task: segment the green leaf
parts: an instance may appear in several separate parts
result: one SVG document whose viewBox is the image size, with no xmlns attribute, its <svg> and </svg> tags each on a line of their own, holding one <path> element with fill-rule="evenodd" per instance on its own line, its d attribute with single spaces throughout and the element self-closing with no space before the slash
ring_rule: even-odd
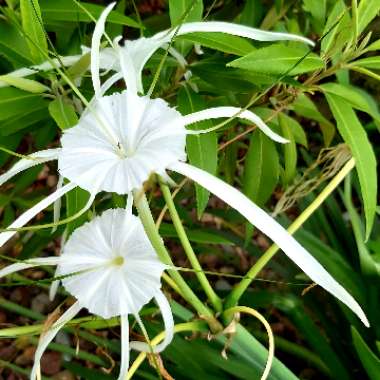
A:
<svg viewBox="0 0 380 380">
<path fill-rule="evenodd" d="M 243 193 L 249 197 L 253 201 L 260 206 L 264 205 L 271 195 L 279 179 L 279 157 L 274 142 L 258 129 L 251 134 L 249 147 L 245 159 L 243 179 Z"/>
<path fill-rule="evenodd" d="M 22 22 L 22 26 L 25 33 L 27 37 L 26 38 L 32 58 L 34 63 L 40 63 L 46 60 L 48 55 L 48 47 L 42 20 L 40 7 L 38 1 L 39 0 L 20 0 L 20 6 Z"/>
<path fill-rule="evenodd" d="M 31 93 L 42 93 L 50 90 L 48 87 L 36 81 L 30 79 L 12 76 L 10 75 L 0 75 L 0 81 L 7 83 L 9 85 Z"/>
<path fill-rule="evenodd" d="M 376 41 L 369 45 L 365 50 L 368 51 L 375 51 L 380 50 L 380 39 Z"/>
<path fill-rule="evenodd" d="M 264 74 L 251 72 L 250 71 L 226 67 L 224 63 L 220 59 L 216 60 L 207 60 L 207 59 L 198 63 L 191 65 L 191 69 L 194 74 L 217 89 L 224 91 L 231 91 L 241 93 L 246 93 L 259 88 L 261 86 L 269 85 L 276 81 L 275 77 Z"/>
<path fill-rule="evenodd" d="M 54 23 L 63 21 L 72 22 L 93 22 L 92 18 L 89 17 L 87 13 L 73 2 L 73 0 L 40 0 L 40 5 L 43 18 L 46 23 Z M 131 18 L 124 15 L 116 11 L 112 11 L 107 18 L 107 22 L 136 28 L 140 28 L 139 24 Z M 97 20 L 105 7 L 80 1 L 81 5 Z"/>
<path fill-rule="evenodd" d="M 49 103 L 49 112 L 52 117 L 55 121 L 61 130 L 69 128 L 77 124 L 78 120 L 74 107 L 70 104 L 66 102 L 64 98 L 61 96 Z"/>
<path fill-rule="evenodd" d="M 366 220 L 366 240 L 369 236 L 373 225 L 375 215 L 377 200 L 377 183 L 376 160 L 375 154 L 364 129 L 349 103 L 337 95 L 326 93 L 325 95 L 337 124 L 338 129 L 343 139 L 350 148 L 352 154 L 355 159 L 362 195 Z"/>
<path fill-rule="evenodd" d="M 187 138 L 186 147 L 189 160 L 191 164 L 204 170 L 212 174 L 216 174 L 217 164 L 217 139 L 216 132 L 209 132 L 211 133 L 196 135 L 189 135 Z M 206 105 L 202 97 L 198 95 L 186 87 L 183 87 L 178 94 L 178 109 L 183 114 L 189 114 L 206 108 Z M 209 197 L 209 193 L 207 190 L 196 184 L 195 186 L 196 192 L 198 218 L 200 218 L 207 205 Z M 204 121 L 191 125 L 191 129 L 205 129 L 209 128 L 213 125 L 211 121 Z"/>
<path fill-rule="evenodd" d="M 169 13 L 172 26 L 176 26 L 181 23 L 186 22 L 196 21 L 200 21 L 202 17 L 203 11 L 203 0 L 169 0 Z"/>
<path fill-rule="evenodd" d="M 203 46 L 217 50 L 227 53 L 234 54 L 239 56 L 243 56 L 249 53 L 255 49 L 249 41 L 243 38 L 236 36 L 223 33 L 214 33 L 197 32 L 193 33 L 190 33 L 179 37 L 175 40 L 177 41 L 182 39 L 197 43 Z"/>
<path fill-rule="evenodd" d="M 19 32 L 15 26 L 5 21 L 0 19 L 0 54 L 6 57 L 16 66 L 26 66 L 32 63 L 30 55 L 28 52 L 29 49 L 26 40 Z"/>
<path fill-rule="evenodd" d="M 284 113 L 282 113 L 282 117 L 285 118 L 290 128 L 292 134 L 296 143 L 302 145 L 306 148 L 308 147 L 307 137 L 303 128 L 296 120 L 290 117 Z"/>
<path fill-rule="evenodd" d="M 289 118 L 286 118 L 284 114 L 280 113 L 278 116 L 279 125 L 280 125 L 283 137 L 289 140 L 289 143 L 283 144 L 284 158 L 284 166 L 283 181 L 286 186 L 291 183 L 296 174 L 297 158 L 297 151 L 295 139 L 292 130 L 291 125 L 289 122 Z"/>
<path fill-rule="evenodd" d="M 359 5 L 358 8 L 358 32 L 361 34 L 368 25 L 376 16 L 380 10 L 380 2 L 377 0 L 361 0 Z"/>
<path fill-rule="evenodd" d="M 325 54 L 329 52 L 331 57 L 331 50 L 337 51 L 343 46 L 346 41 L 351 35 L 350 30 L 348 26 L 350 22 L 350 17 L 348 13 L 348 10 L 343 0 L 337 0 L 334 4 L 333 8 L 330 10 L 329 14 L 323 33 L 324 37 L 321 43 L 321 51 Z"/>
<path fill-rule="evenodd" d="M 328 83 L 320 86 L 324 91 L 330 94 L 336 95 L 342 98 L 347 102 L 354 108 L 367 113 L 372 116 L 375 120 L 380 121 L 380 115 L 377 104 L 366 92 L 359 88 L 354 86 L 335 83 Z"/>
<path fill-rule="evenodd" d="M 73 190 L 66 194 L 66 216 L 71 217 L 79 211 L 84 208 L 89 198 L 89 193 L 86 191 L 76 186 Z M 85 213 L 73 221 L 67 224 L 68 235 L 72 233 L 76 228 L 80 226 L 87 221 L 87 213 Z"/>
<path fill-rule="evenodd" d="M 10 87 L 6 88 L 0 88 L 0 120 L 4 120 L 8 118 L 21 115 L 27 113 L 29 113 L 35 109 L 43 107 L 46 103 L 42 96 L 37 94 L 33 94 L 25 91 Z M 2 127 L 0 124 L 0 130 Z"/>
<path fill-rule="evenodd" d="M 270 197 L 278 182 L 279 176 L 279 157 L 274 142 L 258 129 L 251 134 L 249 147 L 245 159 L 243 178 L 243 193 L 259 206 L 263 206 Z M 253 226 L 247 222 L 246 227 L 246 244 L 252 236 L 253 230 Z"/>
<path fill-rule="evenodd" d="M 243 57 L 235 60 L 229 63 L 228 66 L 247 70 L 262 73 L 280 75 L 295 75 L 315 70 L 322 69 L 324 66 L 322 59 L 313 53 L 306 55 L 308 52 L 301 48 L 285 46 L 281 44 L 275 44 L 264 48 L 258 49 Z"/>
<path fill-rule="evenodd" d="M 353 342 L 354 346 L 362 364 L 368 375 L 371 380 L 378 380 L 380 371 L 380 360 L 368 346 L 353 325 L 351 326 L 351 330 Z"/>
<path fill-rule="evenodd" d="M 375 280 L 379 274 L 377 270 L 376 264 L 367 247 L 364 241 L 364 229 L 360 217 L 355 208 L 352 201 L 351 184 L 349 175 L 345 180 L 345 191 L 343 200 L 349 214 L 359 255 L 360 263 L 360 267 L 363 274 L 368 277 L 373 277 Z"/>
<path fill-rule="evenodd" d="M 320 126 L 323 136 L 325 146 L 329 146 L 335 134 L 335 126 L 327 119 L 323 116 L 316 106 L 309 97 L 301 93 L 293 104 L 294 111 L 299 115 L 304 117 L 318 122 Z"/>
<path fill-rule="evenodd" d="M 234 243 L 226 238 L 211 231 L 204 230 L 188 229 L 187 227 L 186 232 L 190 241 L 194 243 L 205 244 L 209 244 L 234 245 Z M 160 228 L 160 233 L 163 237 L 174 238 L 178 239 L 178 235 L 173 225 L 165 223 L 161 223 Z"/>
<path fill-rule="evenodd" d="M 370 57 L 361 59 L 353 62 L 351 63 L 355 66 L 364 67 L 366 68 L 380 70 L 380 56 L 373 56 L 375 57 Z"/>
<path fill-rule="evenodd" d="M 326 0 L 321 0 L 317 1 L 313 0 L 303 0 L 303 9 L 311 14 L 311 21 L 315 31 L 319 34 L 322 34 L 325 23 L 326 13 Z"/>
<path fill-rule="evenodd" d="M 239 20 L 241 24 L 246 25 L 253 27 L 259 27 L 260 21 L 261 21 L 263 16 L 264 16 L 264 9 L 263 4 L 261 0 L 246 0 L 243 10 L 240 15 L 240 20 Z"/>
</svg>

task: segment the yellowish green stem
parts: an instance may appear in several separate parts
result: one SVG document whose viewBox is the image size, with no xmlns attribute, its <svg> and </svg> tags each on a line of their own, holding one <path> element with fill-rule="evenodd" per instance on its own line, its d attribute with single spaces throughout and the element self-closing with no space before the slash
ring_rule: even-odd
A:
<svg viewBox="0 0 380 380">
<path fill-rule="evenodd" d="M 192 267 L 195 271 L 197 277 L 208 298 L 216 311 L 221 312 L 222 310 L 222 301 L 215 292 L 204 273 L 202 268 L 193 250 L 179 216 L 174 203 L 169 187 L 165 183 L 160 183 L 161 189 L 165 200 L 169 210 L 170 215 L 179 238 Z"/>
<path fill-rule="evenodd" d="M 136 191 L 133 193 L 135 205 L 137 209 L 145 230 L 153 246 L 162 262 L 173 267 L 174 265 L 161 237 L 157 229 L 145 195 L 142 191 Z M 185 300 L 194 307 L 198 314 L 208 322 L 212 331 L 215 332 L 219 331 L 223 329 L 222 325 L 216 319 L 211 311 L 196 295 L 191 289 L 180 274 L 175 269 L 168 269 L 169 274 L 180 290 Z"/>
<path fill-rule="evenodd" d="M 355 166 L 355 162 L 354 158 L 351 158 L 340 171 L 325 188 L 314 200 L 289 227 L 287 231 L 292 235 L 299 229 L 320 206 L 326 199 L 338 186 L 347 175 Z M 226 299 L 225 305 L 226 309 L 237 305 L 239 300 L 243 294 L 257 275 L 268 263 L 279 250 L 279 247 L 274 243 L 259 259 L 251 268 L 247 273 L 246 277 L 239 283 L 235 287 Z"/>
</svg>

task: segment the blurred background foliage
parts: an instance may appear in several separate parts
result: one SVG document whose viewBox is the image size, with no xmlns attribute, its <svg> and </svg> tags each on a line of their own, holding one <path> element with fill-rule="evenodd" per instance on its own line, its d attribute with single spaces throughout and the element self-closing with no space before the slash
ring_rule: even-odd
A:
<svg viewBox="0 0 380 380">
<path fill-rule="evenodd" d="M 301 227 L 295 236 L 362 305 L 371 323 L 371 329 L 364 328 L 347 309 L 318 287 L 307 287 L 310 282 L 281 252 L 266 266 L 240 299 L 240 303 L 262 311 L 275 332 L 276 356 L 269 379 L 281 380 L 302 379 L 380 379 L 380 319 L 379 298 L 380 233 L 376 165 L 380 144 L 379 136 L 380 24 L 378 0 L 345 1 L 341 0 L 198 0 L 120 0 L 109 19 L 106 32 L 112 37 L 119 35 L 132 39 L 177 25 L 186 9 L 192 6 L 186 21 L 224 20 L 264 29 L 302 34 L 317 43 L 311 51 L 298 43 L 260 43 L 216 33 L 209 34 L 195 33 L 177 38 L 174 45 L 187 59 L 192 75 L 188 82 L 183 79 L 184 70 L 170 56 L 166 58 L 154 95 L 164 98 L 185 114 L 205 107 L 225 104 L 243 106 L 256 99 L 252 107 L 273 129 L 290 140 L 288 145 L 278 146 L 253 127 L 232 120 L 217 132 L 187 138 L 189 162 L 221 177 L 238 188 L 287 226 L 309 205 L 352 156 L 356 159 L 356 169 Z M 94 24 L 83 7 L 97 18 L 107 1 L 81 2 L 81 8 L 75 0 L 0 0 L 0 164 L 6 170 L 16 159 L 7 150 L 27 154 L 43 148 L 58 146 L 60 130 L 74 125 L 82 109 L 78 98 L 54 71 L 41 71 L 30 77 L 33 82 L 10 83 L 5 74 L 17 69 L 46 61 L 44 53 L 53 56 L 80 54 L 82 45 L 89 47 Z M 176 197 L 177 208 L 195 252 L 205 270 L 223 275 L 208 275 L 216 291 L 226 299 L 234 287 L 271 243 L 237 214 L 199 187 L 184 181 Z M 259 379 L 263 369 L 267 354 L 267 336 L 258 322 L 242 316 L 242 324 L 231 334 L 207 339 L 207 334 L 186 332 L 178 335 L 163 355 L 159 376 L 149 361 L 145 361 L 135 375 L 135 379 Z M 56 302 L 48 301 L 48 283 L 37 282 L 53 275 L 49 270 L 33 270 L 10 276 L 0 289 L 0 379 L 22 379 L 30 367 L 37 338 L 29 326 L 42 322 L 66 297 L 62 289 Z M 44 357 L 41 368 L 46 379 L 113 379 L 120 359 L 118 321 L 99 321 L 79 324 L 65 329 Z M 4 228 L 20 213 L 49 193 L 58 184 L 55 164 L 34 167 L 3 186 L 0 196 L 1 223 Z M 21 233 L 0 249 L 1 255 L 21 259 L 58 252 L 64 227 L 55 230 L 40 230 Z M 164 214 L 160 231 L 177 265 L 189 266 L 169 216 Z M 124 205 L 126 200 L 115 194 L 100 194 L 92 211 L 68 225 L 70 231 L 104 209 Z M 86 97 L 93 96 L 88 72 L 89 56 L 66 71 Z M 168 286 L 177 323 L 199 318 Z M 82 207 L 87 198 L 86 191 L 77 189 L 67 195 L 62 214 L 72 215 Z M 144 72 L 144 86 L 148 88 L 165 52 L 159 50 L 149 61 Z M 153 213 L 158 218 L 165 204 L 153 181 L 147 184 Z M 152 305 L 144 310 L 145 321 L 152 335 L 161 331 Z M 38 225 L 52 220 L 52 208 L 38 215 Z M 193 273 L 184 276 L 194 290 L 202 292 Z M 8 329 L 14 326 L 27 326 L 20 336 Z M 36 9 L 42 17 L 43 27 L 32 20 Z M 209 127 L 210 121 L 196 126 L 203 129 Z M 12 282 L 20 282 L 19 286 L 7 286 Z"/>
</svg>

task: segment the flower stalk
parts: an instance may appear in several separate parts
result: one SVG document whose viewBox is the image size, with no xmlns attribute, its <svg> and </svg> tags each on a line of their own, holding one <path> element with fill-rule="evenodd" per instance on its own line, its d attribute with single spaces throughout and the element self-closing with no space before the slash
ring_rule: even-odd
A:
<svg viewBox="0 0 380 380">
<path fill-rule="evenodd" d="M 134 191 L 133 194 L 135 205 L 138 211 L 139 216 L 144 227 L 146 233 L 163 264 L 174 266 L 170 256 L 157 229 L 152 215 L 149 206 L 145 193 L 138 191 Z M 186 301 L 193 306 L 197 313 L 209 323 L 210 328 L 213 332 L 217 332 L 223 329 L 222 325 L 217 321 L 212 312 L 195 294 L 188 285 L 180 274 L 175 269 L 168 269 L 168 272 L 172 278 L 180 289 Z"/>
<path fill-rule="evenodd" d="M 340 171 L 324 189 L 315 199 L 298 217 L 289 227 L 287 231 L 292 235 L 298 230 L 321 205 L 327 198 L 339 185 L 355 166 L 355 162 L 354 158 L 351 158 Z M 258 274 L 268 263 L 279 250 L 279 247 L 274 243 L 258 260 L 247 273 L 244 279 L 240 283 L 239 282 L 228 296 L 225 303 L 225 308 L 230 308 L 237 305 L 241 297 Z"/>
<path fill-rule="evenodd" d="M 192 267 L 195 271 L 197 277 L 208 298 L 217 312 L 222 312 L 222 301 L 215 292 L 204 273 L 202 268 L 198 260 L 190 243 L 175 206 L 169 187 L 160 180 L 160 186 L 175 228 L 184 250 L 186 255 L 189 260 Z"/>
</svg>

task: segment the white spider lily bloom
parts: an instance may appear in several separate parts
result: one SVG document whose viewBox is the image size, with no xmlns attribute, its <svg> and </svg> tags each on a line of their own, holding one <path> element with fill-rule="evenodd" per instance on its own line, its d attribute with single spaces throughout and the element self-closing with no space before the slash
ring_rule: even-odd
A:
<svg viewBox="0 0 380 380">
<path fill-rule="evenodd" d="M 265 42 L 286 40 L 289 41 L 296 41 L 314 46 L 314 42 L 304 37 L 293 34 L 266 31 L 242 25 L 227 22 L 215 21 L 206 21 L 202 22 L 191 22 L 182 24 L 180 27 L 162 31 L 148 38 L 144 37 L 134 40 L 124 40 L 121 50 L 124 55 L 130 58 L 133 64 L 136 75 L 136 85 L 139 92 L 143 94 L 143 89 L 141 77 L 142 71 L 146 63 L 153 54 L 160 48 L 166 49 L 173 38 L 184 35 L 196 32 L 211 33 L 215 32 L 228 34 Z M 114 47 L 108 47 L 100 50 L 100 68 L 106 71 L 112 70 L 116 72 L 112 79 L 107 85 L 110 85 L 122 77 L 120 74 L 121 68 L 119 61 L 119 55 Z M 69 66 L 79 60 L 81 55 L 76 56 L 62 57 L 60 61 L 46 62 L 40 65 L 29 68 L 25 68 L 17 70 L 8 74 L 19 77 L 33 74 L 37 71 L 45 71 L 61 65 Z M 183 68 L 187 63 L 183 56 L 172 47 L 170 47 L 169 52 Z M 107 15 L 116 3 L 111 3 L 103 13 Z M 82 52 L 86 53 L 90 50 L 86 47 L 82 47 Z M 7 86 L 5 82 L 0 82 L 0 87 Z"/>
<path fill-rule="evenodd" d="M 13 264 L 0 270 L 0 277 L 31 267 L 43 265 L 57 265 L 57 275 L 62 276 L 62 283 L 65 289 L 77 300 L 52 326 L 45 335 L 41 336 L 35 355 L 35 359 L 31 374 L 31 379 L 35 380 L 39 374 L 40 360 L 47 347 L 62 327 L 73 318 L 81 309 L 85 308 L 93 314 L 106 319 L 113 317 L 120 316 L 121 320 L 121 367 L 119 379 L 124 380 L 128 370 L 130 348 L 142 351 L 150 351 L 149 345 L 144 342 L 129 342 L 129 334 L 128 315 L 132 313 L 145 333 L 145 329 L 138 314 L 142 307 L 154 299 L 161 311 L 166 331 L 164 341 L 158 346 L 151 348 L 152 352 L 160 352 L 171 342 L 174 332 L 174 322 L 169 304 L 161 289 L 161 275 L 167 266 L 160 262 L 143 228 L 141 221 L 130 212 L 123 209 L 110 209 L 74 231 L 66 243 L 60 257 L 53 257 L 33 259 L 20 263 Z"/>
<path fill-rule="evenodd" d="M 275 242 L 310 278 L 344 303 L 368 326 L 368 321 L 362 309 L 349 293 L 276 221 L 237 190 L 210 174 L 184 163 L 186 159 L 185 144 L 187 133 L 201 133 L 201 131 L 188 131 L 185 126 L 203 120 L 235 116 L 243 118 L 256 124 L 263 132 L 276 141 L 284 143 L 286 140 L 274 133 L 258 116 L 247 110 L 231 107 L 219 107 L 208 109 L 184 116 L 169 106 L 163 99 L 151 99 L 137 94 L 140 75 L 131 57 L 127 54 L 115 42 L 114 47 L 118 54 L 121 73 L 127 85 L 127 90 L 110 96 L 102 96 L 105 84 L 101 85 L 99 72 L 100 64 L 99 48 L 106 18 L 114 5 L 110 4 L 102 14 L 97 24 L 93 35 L 91 55 L 91 72 L 95 93 L 95 97 L 77 125 L 65 131 L 61 140 L 62 147 L 58 152 L 58 165 L 61 175 L 91 193 L 93 198 L 97 192 L 103 190 L 127 195 L 133 190 L 140 189 L 153 172 L 166 177 L 166 170 L 173 170 L 194 180 L 237 210 L 251 223 L 256 226 Z"/>
</svg>

